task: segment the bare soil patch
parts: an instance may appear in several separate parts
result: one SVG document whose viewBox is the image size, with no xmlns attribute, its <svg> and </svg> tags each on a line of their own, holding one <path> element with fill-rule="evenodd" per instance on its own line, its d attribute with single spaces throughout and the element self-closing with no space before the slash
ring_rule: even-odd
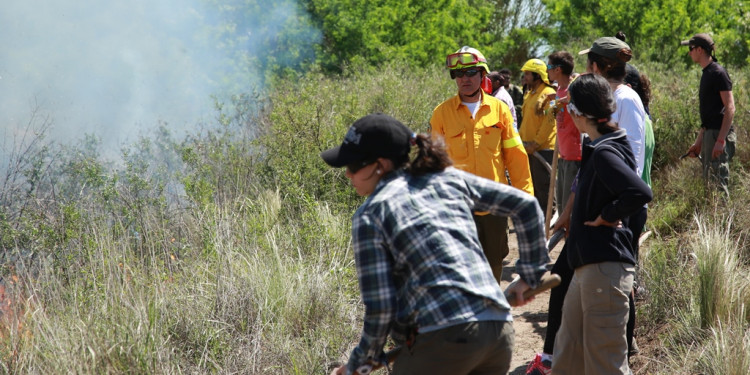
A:
<svg viewBox="0 0 750 375">
<path fill-rule="evenodd" d="M 532 302 L 520 307 L 513 308 L 512 313 L 514 320 L 513 324 L 515 331 L 515 346 L 510 368 L 509 375 L 524 375 L 527 365 L 534 357 L 536 353 L 542 351 L 547 324 L 547 317 L 549 297 L 549 290 L 536 296 Z M 515 277 L 515 263 L 518 258 L 518 245 L 515 233 L 510 233 L 509 238 L 509 245 L 510 251 L 504 262 L 502 285 L 503 290 Z M 553 263 L 559 254 L 564 242 L 564 239 L 554 248 L 550 250 L 550 257 Z"/>
</svg>

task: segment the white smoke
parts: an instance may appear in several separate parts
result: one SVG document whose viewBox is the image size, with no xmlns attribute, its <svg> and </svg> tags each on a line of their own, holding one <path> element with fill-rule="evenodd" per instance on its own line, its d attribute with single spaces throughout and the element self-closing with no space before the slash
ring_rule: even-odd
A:
<svg viewBox="0 0 750 375">
<path fill-rule="evenodd" d="M 5 0 L 0 8 L 0 120 L 0 133 L 7 151 L 9 140 L 24 132 L 33 112 L 48 117 L 51 122 L 50 138 L 63 143 L 82 138 L 85 133 L 102 138 L 102 147 L 117 156 L 121 147 L 160 123 L 166 123 L 172 129 L 189 129 L 214 116 L 212 95 L 221 89 L 217 85 L 224 73 L 225 57 L 207 41 L 206 11 L 198 1 L 147 0 Z"/>
</svg>

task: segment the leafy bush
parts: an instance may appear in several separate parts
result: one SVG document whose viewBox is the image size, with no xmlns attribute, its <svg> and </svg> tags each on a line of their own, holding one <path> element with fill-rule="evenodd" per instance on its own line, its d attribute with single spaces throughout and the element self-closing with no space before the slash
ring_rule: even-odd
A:
<svg viewBox="0 0 750 375">
<path fill-rule="evenodd" d="M 750 30 L 748 23 L 750 11 L 743 0 L 722 0 L 711 3 L 700 1 L 675 0 L 667 1 L 623 0 L 603 2 L 592 0 L 543 0 L 551 16 L 551 21 L 560 24 L 560 30 L 550 36 L 550 43 L 555 44 L 565 44 L 569 39 L 585 35 L 608 36 L 613 35 L 618 31 L 624 31 L 628 38 L 629 45 L 645 60 L 673 63 L 688 63 L 689 59 L 684 54 L 687 47 L 679 47 L 679 42 L 699 32 L 710 32 L 717 43 L 717 55 L 720 60 L 735 66 L 747 66 L 750 43 Z"/>
</svg>

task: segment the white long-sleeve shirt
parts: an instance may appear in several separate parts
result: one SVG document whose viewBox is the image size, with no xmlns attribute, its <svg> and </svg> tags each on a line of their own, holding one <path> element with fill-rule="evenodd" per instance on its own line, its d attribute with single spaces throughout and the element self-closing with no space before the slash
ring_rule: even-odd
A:
<svg viewBox="0 0 750 375">
<path fill-rule="evenodd" d="M 615 90 L 614 95 L 616 102 L 616 110 L 612 117 L 612 121 L 617 123 L 620 128 L 626 130 L 627 137 L 637 162 L 637 172 L 640 177 L 644 169 L 645 155 L 645 123 L 647 116 L 641 100 L 637 93 L 631 88 L 623 84 Z"/>
</svg>

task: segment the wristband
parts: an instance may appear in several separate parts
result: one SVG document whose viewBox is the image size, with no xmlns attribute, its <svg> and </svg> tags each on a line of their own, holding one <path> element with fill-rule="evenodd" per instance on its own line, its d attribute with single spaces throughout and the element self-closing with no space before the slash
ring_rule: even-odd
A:
<svg viewBox="0 0 750 375">
<path fill-rule="evenodd" d="M 725 145 L 725 140 L 723 139 L 719 139 L 715 142 L 717 143 L 721 143 L 719 144 Z"/>
</svg>

